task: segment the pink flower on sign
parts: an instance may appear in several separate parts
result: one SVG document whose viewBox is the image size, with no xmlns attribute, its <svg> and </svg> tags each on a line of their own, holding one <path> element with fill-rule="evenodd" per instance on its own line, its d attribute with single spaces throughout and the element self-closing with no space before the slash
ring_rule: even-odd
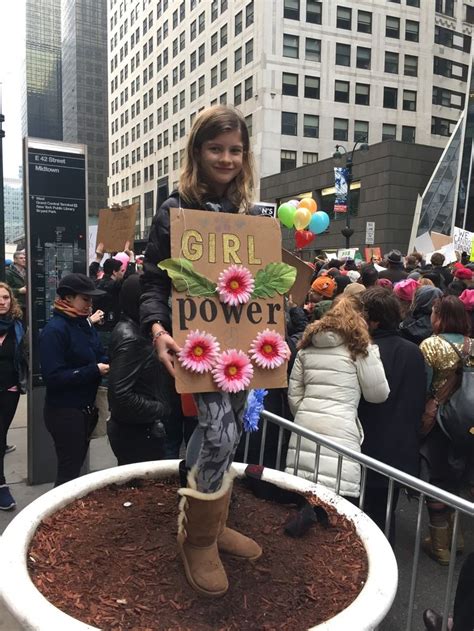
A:
<svg viewBox="0 0 474 631">
<path fill-rule="evenodd" d="M 239 350 L 234 349 L 223 352 L 218 358 L 215 366 L 212 371 L 214 380 L 216 384 L 222 391 L 232 393 L 240 392 L 248 387 L 253 376 L 253 367 L 247 355 Z"/>
<path fill-rule="evenodd" d="M 255 283 L 251 272 L 245 267 L 237 265 L 232 265 L 219 274 L 217 286 L 220 301 L 233 306 L 248 302 L 254 289 Z"/>
<path fill-rule="evenodd" d="M 281 366 L 288 357 L 288 348 L 284 339 L 278 332 L 267 329 L 259 333 L 251 345 L 249 354 L 252 359 L 259 367 L 267 369 L 273 369 Z"/>
<path fill-rule="evenodd" d="M 187 370 L 201 374 L 210 371 L 216 362 L 220 348 L 216 338 L 210 334 L 196 330 L 188 334 L 184 345 L 177 355 L 182 366 Z"/>
</svg>

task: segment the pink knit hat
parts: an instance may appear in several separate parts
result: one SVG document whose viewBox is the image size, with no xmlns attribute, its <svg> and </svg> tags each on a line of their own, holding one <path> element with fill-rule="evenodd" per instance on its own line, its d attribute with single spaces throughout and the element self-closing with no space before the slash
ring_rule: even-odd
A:
<svg viewBox="0 0 474 631">
<path fill-rule="evenodd" d="M 398 298 L 403 301 L 407 302 L 411 302 L 416 291 L 420 285 L 416 280 L 407 278 L 395 284 L 393 291 Z"/>
<path fill-rule="evenodd" d="M 118 252 L 120 253 L 115 254 L 113 258 L 120 261 L 122 264 L 121 271 L 125 273 L 126 270 L 129 262 L 130 258 L 125 252 Z"/>
<path fill-rule="evenodd" d="M 459 298 L 463 303 L 467 311 L 474 311 L 474 289 L 466 289 L 460 294 Z"/>
</svg>

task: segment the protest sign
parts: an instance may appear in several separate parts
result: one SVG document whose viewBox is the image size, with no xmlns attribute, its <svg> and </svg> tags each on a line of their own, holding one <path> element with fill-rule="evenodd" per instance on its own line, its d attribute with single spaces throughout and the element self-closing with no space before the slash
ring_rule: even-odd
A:
<svg viewBox="0 0 474 631">
<path fill-rule="evenodd" d="M 379 263 L 382 259 L 381 247 L 372 247 L 370 248 L 364 248 L 365 260 L 368 264 L 369 263 L 373 262 L 373 260 L 379 261 Z"/>
<path fill-rule="evenodd" d="M 171 258 L 161 262 L 158 267 L 167 271 L 172 281 L 172 313 L 173 335 L 178 345 L 182 348 L 194 330 L 215 336 L 220 346 L 220 356 L 232 349 L 248 353 L 258 334 L 268 329 L 285 338 L 284 294 L 290 292 L 296 277 L 296 268 L 281 262 L 281 232 L 279 223 L 264 217 L 171 208 L 170 214 Z M 212 392 L 218 389 L 211 372 L 198 373 L 185 368 L 176 360 L 176 388 L 179 393 Z M 228 303 L 221 285 L 224 277 L 229 278 L 232 266 L 239 266 L 239 271 L 250 272 L 254 285 L 247 298 L 237 304 Z M 275 368 L 265 370 L 254 363 L 250 388 L 285 388 L 287 381 L 287 361 Z"/>
<path fill-rule="evenodd" d="M 373 245 L 375 241 L 375 222 L 366 222 L 366 229 L 365 244 L 368 245 Z"/>
<path fill-rule="evenodd" d="M 282 261 L 296 268 L 297 272 L 296 280 L 289 293 L 292 299 L 292 302 L 299 306 L 303 306 L 310 287 L 311 280 L 314 270 L 308 264 L 285 249 L 282 249 Z"/>
<path fill-rule="evenodd" d="M 345 258 L 349 258 L 354 259 L 357 251 L 357 248 L 349 248 L 347 249 L 339 249 L 337 253 L 337 257 L 339 260 L 343 260 Z"/>
<path fill-rule="evenodd" d="M 474 235 L 472 232 L 455 227 L 453 233 L 453 239 L 454 247 L 455 251 L 462 253 L 462 252 L 471 253 L 473 237 Z"/>
<path fill-rule="evenodd" d="M 454 238 L 452 236 L 439 233 L 432 231 L 430 234 L 430 236 L 433 246 L 430 251 L 435 251 L 439 250 L 443 247 L 452 243 Z"/>
<path fill-rule="evenodd" d="M 100 209 L 97 236 L 97 243 L 103 243 L 105 252 L 116 252 L 124 250 L 127 240 L 130 244 L 130 248 L 133 248 L 134 237 L 135 231 L 136 215 L 138 208 L 138 204 L 131 204 L 131 205 Z"/>
</svg>

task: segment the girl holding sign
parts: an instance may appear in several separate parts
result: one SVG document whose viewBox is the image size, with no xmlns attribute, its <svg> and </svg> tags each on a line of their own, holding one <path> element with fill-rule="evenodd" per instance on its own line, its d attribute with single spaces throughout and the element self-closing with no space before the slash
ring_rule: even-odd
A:
<svg viewBox="0 0 474 631">
<path fill-rule="evenodd" d="M 247 126 L 241 114 L 231 107 L 215 106 L 202 111 L 195 120 L 189 135 L 179 187 L 160 207 L 153 221 L 145 254 L 141 308 L 142 326 L 151 333 L 158 357 L 173 377 L 175 355 L 181 350 L 171 335 L 171 314 L 169 304 L 171 285 L 168 275 L 156 265 L 170 257 L 170 208 L 185 208 L 228 213 L 249 213 L 253 185 L 252 162 Z M 226 526 L 232 487 L 232 478 L 228 472 L 240 439 L 247 392 L 234 392 L 206 392 L 195 395 L 199 423 L 188 445 L 186 464 L 191 468 L 188 478 L 188 486 L 179 490 L 181 496 L 178 541 L 188 581 L 195 590 L 207 596 L 221 596 L 229 589 L 226 574 L 218 553 L 225 552 L 244 559 L 256 560 L 263 552 L 256 542 Z"/>
</svg>

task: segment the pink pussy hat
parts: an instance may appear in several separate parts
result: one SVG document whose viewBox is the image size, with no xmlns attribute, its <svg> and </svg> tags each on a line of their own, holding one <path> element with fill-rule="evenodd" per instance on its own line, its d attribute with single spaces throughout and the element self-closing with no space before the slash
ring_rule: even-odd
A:
<svg viewBox="0 0 474 631">
<path fill-rule="evenodd" d="M 120 261 L 122 265 L 122 266 L 120 271 L 125 272 L 127 268 L 130 258 L 125 252 L 120 252 L 116 254 L 115 254 L 113 258 Z"/>
<path fill-rule="evenodd" d="M 474 311 L 474 289 L 466 289 L 460 294 L 459 298 L 463 303 L 467 311 Z"/>
<path fill-rule="evenodd" d="M 416 291 L 419 287 L 419 284 L 416 280 L 407 278 L 395 284 L 393 291 L 398 298 L 403 301 L 411 302 Z"/>
</svg>

